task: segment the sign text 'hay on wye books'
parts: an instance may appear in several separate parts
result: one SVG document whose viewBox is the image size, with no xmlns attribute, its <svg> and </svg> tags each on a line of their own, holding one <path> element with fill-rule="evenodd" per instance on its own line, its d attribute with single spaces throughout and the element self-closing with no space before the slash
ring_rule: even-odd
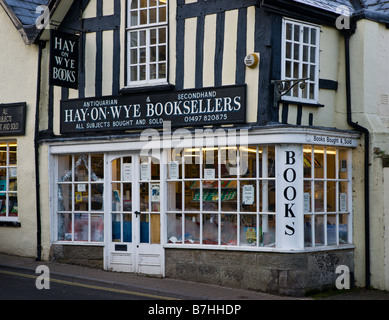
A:
<svg viewBox="0 0 389 320">
<path fill-rule="evenodd" d="M 49 78 L 50 84 L 63 87 L 77 89 L 78 87 L 79 59 L 79 36 L 62 32 L 55 30 L 51 30 L 50 39 L 50 73 Z"/>
</svg>

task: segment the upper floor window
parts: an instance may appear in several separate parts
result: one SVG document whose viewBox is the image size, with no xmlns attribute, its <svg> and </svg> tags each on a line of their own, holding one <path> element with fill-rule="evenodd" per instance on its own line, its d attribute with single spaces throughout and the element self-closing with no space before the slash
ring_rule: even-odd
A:
<svg viewBox="0 0 389 320">
<path fill-rule="evenodd" d="M 318 26 L 289 19 L 284 19 L 282 31 L 282 56 L 281 79 L 286 80 L 308 78 L 305 87 L 295 86 L 284 98 L 288 100 L 303 102 L 318 103 L 319 63 L 319 51 L 320 29 Z"/>
<path fill-rule="evenodd" d="M 128 0 L 127 37 L 127 86 L 148 85 L 158 84 L 167 82 L 167 0 Z"/>
</svg>

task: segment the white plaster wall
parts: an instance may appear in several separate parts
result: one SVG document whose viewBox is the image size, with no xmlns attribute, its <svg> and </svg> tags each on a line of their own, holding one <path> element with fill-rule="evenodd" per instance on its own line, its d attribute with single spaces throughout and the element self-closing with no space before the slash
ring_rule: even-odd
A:
<svg viewBox="0 0 389 320">
<path fill-rule="evenodd" d="M 18 198 L 19 220 L 22 228 L 0 227 L 0 252 L 33 257 L 36 253 L 36 230 L 35 197 L 34 146 L 33 140 L 34 134 L 36 94 L 36 87 L 38 56 L 38 47 L 34 45 L 26 46 L 21 37 L 9 18 L 1 7 L 0 8 L 0 86 L 0 103 L 8 103 L 27 102 L 26 115 L 26 132 L 24 136 L 10 137 L 0 137 L 0 141 L 17 140 L 18 148 Z"/>
</svg>

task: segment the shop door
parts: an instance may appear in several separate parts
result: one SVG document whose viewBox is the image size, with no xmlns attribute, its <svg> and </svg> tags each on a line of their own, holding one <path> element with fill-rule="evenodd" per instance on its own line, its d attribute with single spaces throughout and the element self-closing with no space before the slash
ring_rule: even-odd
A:
<svg viewBox="0 0 389 320">
<path fill-rule="evenodd" d="M 108 252 L 106 256 L 108 270 L 124 272 L 130 272 L 163 275 L 164 271 L 164 256 L 161 242 L 160 185 L 160 160 L 149 156 L 144 157 L 137 155 L 125 155 L 121 156 L 108 156 L 109 177 L 108 204 L 109 208 L 108 235 Z"/>
</svg>

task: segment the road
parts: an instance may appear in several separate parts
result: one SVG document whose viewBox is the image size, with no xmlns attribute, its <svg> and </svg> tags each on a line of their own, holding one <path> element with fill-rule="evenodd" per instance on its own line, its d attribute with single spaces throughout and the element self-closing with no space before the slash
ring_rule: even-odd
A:
<svg viewBox="0 0 389 320">
<path fill-rule="evenodd" d="M 117 286 L 104 283 L 99 283 L 60 276 L 54 276 L 44 277 L 44 273 L 37 274 L 27 270 L 7 268 L 0 268 L 0 300 L 170 300 L 178 297 L 164 296 L 151 291 L 145 292 L 138 290 L 128 290 L 128 288 L 120 288 Z M 39 289 L 39 286 L 44 288 Z"/>
</svg>

